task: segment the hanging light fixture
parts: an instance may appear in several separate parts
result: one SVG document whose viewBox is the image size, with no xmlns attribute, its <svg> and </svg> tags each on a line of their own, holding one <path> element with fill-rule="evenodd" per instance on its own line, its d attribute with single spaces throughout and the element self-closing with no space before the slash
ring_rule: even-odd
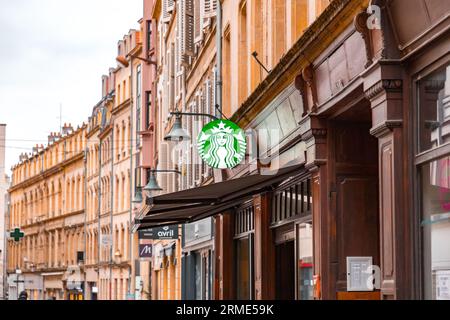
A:
<svg viewBox="0 0 450 320">
<path fill-rule="evenodd" d="M 182 121 L 181 116 L 177 115 L 175 119 L 174 123 L 171 130 L 168 135 L 167 134 L 164 138 L 165 141 L 177 141 L 190 140 L 190 136 L 188 132 L 184 129 L 182 127 Z"/>
<path fill-rule="evenodd" d="M 143 199 L 142 194 L 142 187 L 137 187 L 137 191 L 136 191 L 134 199 L 132 201 L 133 203 L 138 204 L 142 203 Z"/>
<path fill-rule="evenodd" d="M 158 184 L 155 173 L 156 172 L 152 171 L 151 170 L 148 184 L 145 186 L 143 190 L 147 192 L 157 191 L 161 191 L 163 190 Z"/>
</svg>

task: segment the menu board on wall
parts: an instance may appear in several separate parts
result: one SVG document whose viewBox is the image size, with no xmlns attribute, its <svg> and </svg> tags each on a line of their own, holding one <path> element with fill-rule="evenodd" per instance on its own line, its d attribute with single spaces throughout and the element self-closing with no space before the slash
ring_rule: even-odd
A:
<svg viewBox="0 0 450 320">
<path fill-rule="evenodd" d="M 436 299 L 439 300 L 450 300 L 450 270 L 446 270 L 442 271 L 436 271 Z"/>
</svg>

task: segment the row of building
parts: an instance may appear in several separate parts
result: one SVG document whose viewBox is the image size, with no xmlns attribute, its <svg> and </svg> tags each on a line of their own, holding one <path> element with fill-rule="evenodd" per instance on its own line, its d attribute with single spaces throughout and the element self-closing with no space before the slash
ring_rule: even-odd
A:
<svg viewBox="0 0 450 320">
<path fill-rule="evenodd" d="M 411 0 L 144 0 L 140 30 L 131 30 L 118 44 L 118 65 L 102 78 L 102 97 L 86 123 L 75 129 L 66 124 L 61 133 L 50 134 L 47 146 L 36 146 L 31 154 L 22 155 L 19 163 L 13 168 L 8 230 L 19 229 L 17 239 L 8 240 L 7 274 L 10 299 L 25 289 L 33 299 L 440 299 L 450 299 L 450 233 L 448 161 L 450 155 L 448 123 L 450 102 L 450 5 L 449 1 Z M 199 157 L 196 141 L 200 130 L 212 119 L 229 119 L 246 131 L 247 146 L 245 161 L 232 169 L 213 169 Z"/>
</svg>

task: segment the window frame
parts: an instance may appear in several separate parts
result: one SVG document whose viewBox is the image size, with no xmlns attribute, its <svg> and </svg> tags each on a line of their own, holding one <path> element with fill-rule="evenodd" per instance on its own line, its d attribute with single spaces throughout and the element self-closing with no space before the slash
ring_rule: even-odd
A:
<svg viewBox="0 0 450 320">
<path fill-rule="evenodd" d="M 413 216 L 412 229 L 414 233 L 413 240 L 414 255 L 412 258 L 413 262 L 413 266 L 417 266 L 413 271 L 413 275 L 417 282 L 416 289 L 417 294 L 421 299 L 425 299 L 424 254 L 424 230 L 421 224 L 423 216 L 422 212 L 423 204 L 422 190 L 423 192 L 421 173 L 422 167 L 441 158 L 446 155 L 450 155 L 450 142 L 425 151 L 420 152 L 420 137 L 419 114 L 420 110 L 419 99 L 419 81 L 446 66 L 450 66 L 450 53 L 447 53 L 415 73 L 412 74 L 410 80 L 411 88 L 410 97 L 413 107 L 409 119 L 412 125 L 408 133 L 412 138 L 412 147 L 409 153 L 412 160 L 413 184 L 412 183 L 413 211 Z"/>
</svg>

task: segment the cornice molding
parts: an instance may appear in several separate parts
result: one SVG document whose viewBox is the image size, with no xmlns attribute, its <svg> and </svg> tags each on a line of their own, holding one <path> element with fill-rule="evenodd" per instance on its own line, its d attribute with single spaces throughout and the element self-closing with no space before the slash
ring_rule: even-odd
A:
<svg viewBox="0 0 450 320">
<path fill-rule="evenodd" d="M 400 79 L 383 79 L 374 84 L 374 85 L 365 91 L 365 94 L 368 99 L 371 100 L 383 92 L 401 92 L 403 88 L 403 81 Z"/>
<path fill-rule="evenodd" d="M 403 125 L 403 120 L 399 119 L 397 120 L 387 120 L 384 122 L 378 125 L 370 130 L 370 134 L 378 138 L 379 138 L 392 131 L 396 128 L 401 128 Z"/>
</svg>

